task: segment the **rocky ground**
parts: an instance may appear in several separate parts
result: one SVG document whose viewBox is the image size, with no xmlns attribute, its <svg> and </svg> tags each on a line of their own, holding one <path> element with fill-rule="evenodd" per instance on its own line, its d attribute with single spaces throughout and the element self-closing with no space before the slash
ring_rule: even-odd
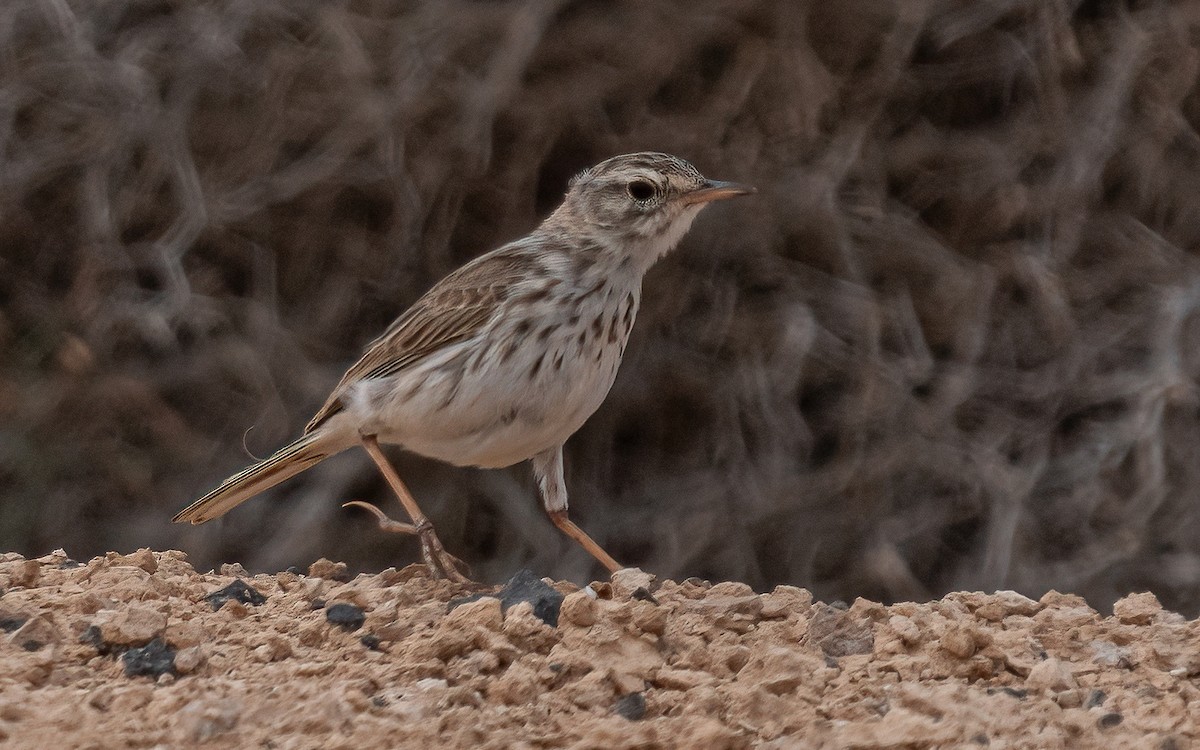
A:
<svg viewBox="0 0 1200 750">
<path fill-rule="evenodd" d="M 60 552 L 35 560 L 0 555 L 0 744 L 13 747 L 367 748 L 372 747 L 774 748 L 1073 747 L 1187 748 L 1200 733 L 1200 624 L 1162 609 L 1150 593 L 1118 601 L 1112 617 L 1102 617 L 1079 597 L 1051 592 L 1037 602 L 1014 593 L 957 593 L 927 604 L 815 603 L 807 591 L 786 586 L 761 594 L 734 582 L 662 581 L 632 569 L 585 588 L 518 575 L 506 590 L 473 590 L 428 578 L 420 565 L 350 578 L 344 565 L 321 560 L 307 570 L 249 576 L 238 564 L 200 574 L 177 552 L 142 551 L 76 563 Z"/>
</svg>

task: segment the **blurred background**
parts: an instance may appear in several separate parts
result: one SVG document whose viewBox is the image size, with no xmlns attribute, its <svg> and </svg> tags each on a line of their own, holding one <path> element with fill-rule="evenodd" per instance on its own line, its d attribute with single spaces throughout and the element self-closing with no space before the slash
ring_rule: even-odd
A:
<svg viewBox="0 0 1200 750">
<path fill-rule="evenodd" d="M 379 533 L 366 513 L 338 507 L 345 500 L 368 499 L 400 513 L 364 454 L 347 452 L 205 527 L 172 526 L 170 516 L 223 478 L 295 437 L 363 346 L 435 281 L 467 260 L 528 231 L 557 204 L 572 173 L 614 154 L 654 148 L 686 157 L 710 177 L 756 183 L 759 196 L 710 208 L 645 282 L 643 309 L 616 386 L 602 408 L 567 446 L 573 517 L 621 561 L 663 575 L 806 585 L 823 598 L 923 599 L 959 589 L 1069 590 L 1103 608 L 1125 592 L 1148 589 L 1189 615 L 1200 610 L 1200 3 L 1057 0 L 525 2 L 354 0 L 8 0 L 0 12 L 0 548 L 37 556 L 61 546 L 76 558 L 146 546 L 185 549 L 199 568 L 235 561 L 268 572 L 325 556 L 370 570 L 420 559 L 413 539 Z M 583 582 L 603 573 L 544 518 L 527 465 L 494 472 L 450 467 L 395 451 L 398 466 L 447 543 L 485 581 L 502 581 L 519 567 Z"/>
</svg>

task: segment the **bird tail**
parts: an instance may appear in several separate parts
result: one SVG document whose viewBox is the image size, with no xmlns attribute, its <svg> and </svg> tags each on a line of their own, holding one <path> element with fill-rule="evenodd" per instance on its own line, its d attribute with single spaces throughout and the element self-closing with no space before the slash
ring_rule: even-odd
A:
<svg viewBox="0 0 1200 750">
<path fill-rule="evenodd" d="M 222 484 L 181 511 L 173 518 L 173 522 L 199 524 L 221 516 L 243 502 L 301 472 L 330 456 L 341 451 L 345 446 L 334 444 L 327 432 L 319 430 L 303 436 L 267 458 L 226 479 Z"/>
</svg>

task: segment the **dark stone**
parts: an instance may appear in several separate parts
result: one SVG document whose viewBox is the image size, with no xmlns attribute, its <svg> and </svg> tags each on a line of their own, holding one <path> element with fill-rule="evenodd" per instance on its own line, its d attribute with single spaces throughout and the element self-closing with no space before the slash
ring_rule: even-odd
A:
<svg viewBox="0 0 1200 750">
<path fill-rule="evenodd" d="M 84 563 L 68 558 L 57 566 L 58 569 L 72 569 L 76 568 L 83 567 Z"/>
<path fill-rule="evenodd" d="M 647 601 L 655 605 L 659 604 L 658 600 L 644 587 L 638 587 L 631 593 L 631 599 Z"/>
<path fill-rule="evenodd" d="M 1028 695 L 1028 691 L 1024 689 L 1013 688 L 1009 687 L 1003 687 L 1000 691 L 1019 700 L 1025 700 Z"/>
<path fill-rule="evenodd" d="M 143 647 L 130 649 L 123 654 L 124 669 L 126 676 L 132 677 L 139 676 L 147 676 L 155 678 L 166 673 L 174 674 L 175 668 L 174 661 L 176 653 L 175 649 L 166 644 L 161 638 L 155 638 Z"/>
<path fill-rule="evenodd" d="M 0 630 L 10 633 L 18 629 L 23 625 L 24 625 L 28 618 L 14 617 L 7 617 L 5 618 L 0 618 Z"/>
<path fill-rule="evenodd" d="M 40 649 L 44 644 L 38 641 L 30 639 L 25 641 L 21 644 L 22 648 L 27 651 L 36 651 Z"/>
<path fill-rule="evenodd" d="M 356 605 L 345 603 L 340 603 L 330 606 L 326 611 L 326 617 L 329 622 L 340 627 L 349 632 L 359 629 L 365 623 L 365 615 L 362 609 Z"/>
<path fill-rule="evenodd" d="M 377 651 L 380 650 L 381 640 L 377 635 L 371 634 L 367 634 L 360 637 L 360 642 L 369 649 Z"/>
<path fill-rule="evenodd" d="M 1097 707 L 1103 705 L 1107 698 L 1106 694 L 1103 690 L 1097 689 L 1093 689 L 1090 693 L 1085 705 L 1088 709 Z"/>
<path fill-rule="evenodd" d="M 1098 720 L 1098 726 L 1103 729 L 1107 729 L 1115 727 L 1119 725 L 1123 722 L 1123 718 L 1122 714 L 1114 712 L 1103 714 Z"/>
<path fill-rule="evenodd" d="M 220 609 L 226 601 L 235 600 L 241 603 L 257 606 L 265 603 L 266 597 L 240 579 L 236 579 L 226 587 L 209 594 L 205 597 L 215 611 Z"/>
<path fill-rule="evenodd" d="M 305 571 L 299 567 L 294 565 L 288 567 L 285 572 L 293 574 L 299 576 L 305 574 Z"/>
<path fill-rule="evenodd" d="M 310 601 L 310 609 L 315 611 L 322 609 L 326 606 L 326 601 L 323 599 L 317 598 Z"/>
<path fill-rule="evenodd" d="M 640 692 L 636 692 L 625 695 L 618 699 L 614 707 L 614 712 L 626 719 L 632 721 L 637 721 L 645 717 L 646 705 L 644 694 Z"/>
<path fill-rule="evenodd" d="M 564 596 L 527 569 L 522 569 L 509 580 L 499 591 L 489 594 L 481 593 L 453 600 L 449 603 L 449 611 L 463 604 L 476 601 L 485 596 L 497 598 L 501 601 L 502 612 L 506 612 L 512 606 L 521 602 L 528 602 L 532 605 L 534 615 L 550 626 L 556 627 L 561 606 Z"/>
<path fill-rule="evenodd" d="M 103 640 L 101 631 L 99 627 L 95 625 L 91 625 L 79 636 L 79 641 L 87 645 L 91 645 L 101 655 L 107 655 L 113 652 L 113 646 Z"/>
<path fill-rule="evenodd" d="M 971 737 L 971 742 L 978 745 L 985 746 L 989 745 L 990 741 L 987 735 L 982 733 L 977 733 Z"/>
</svg>

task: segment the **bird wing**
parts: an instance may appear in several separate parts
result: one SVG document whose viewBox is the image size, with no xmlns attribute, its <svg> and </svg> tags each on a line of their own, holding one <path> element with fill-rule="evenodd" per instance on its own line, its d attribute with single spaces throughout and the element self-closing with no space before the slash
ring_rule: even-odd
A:
<svg viewBox="0 0 1200 750">
<path fill-rule="evenodd" d="M 310 433 L 343 408 L 342 397 L 348 387 L 360 381 L 392 375 L 450 345 L 474 336 L 487 324 L 514 285 L 528 275 L 536 260 L 520 245 L 515 244 L 500 248 L 467 264 L 440 281 L 389 326 L 383 334 L 369 345 L 360 359 L 347 371 L 324 404 L 305 428 L 304 434 Z"/>
</svg>

